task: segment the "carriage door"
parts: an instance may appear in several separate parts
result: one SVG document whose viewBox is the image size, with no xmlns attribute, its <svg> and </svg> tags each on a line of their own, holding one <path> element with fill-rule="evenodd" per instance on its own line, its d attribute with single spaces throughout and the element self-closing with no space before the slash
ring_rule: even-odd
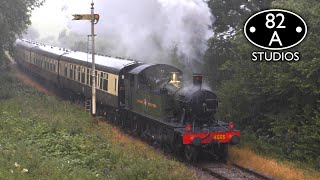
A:
<svg viewBox="0 0 320 180">
<path fill-rule="evenodd" d="M 132 109 L 133 107 L 133 100 L 134 96 L 133 98 L 134 94 L 133 93 L 135 89 L 135 75 L 133 74 L 129 74 L 129 81 L 130 85 L 129 88 L 130 86 L 129 96 L 128 101 L 129 99 L 128 104 L 129 108 Z"/>
<path fill-rule="evenodd" d="M 119 81 L 119 89 L 118 87 L 119 91 L 118 95 L 119 97 L 120 107 L 124 107 L 126 103 L 125 100 L 126 102 L 125 98 L 126 96 L 125 92 L 126 94 L 125 87 L 125 76 L 120 74 Z"/>
</svg>

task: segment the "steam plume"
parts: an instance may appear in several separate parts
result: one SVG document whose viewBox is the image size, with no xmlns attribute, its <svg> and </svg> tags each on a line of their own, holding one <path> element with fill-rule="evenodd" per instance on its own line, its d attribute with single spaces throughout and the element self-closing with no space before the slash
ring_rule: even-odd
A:
<svg viewBox="0 0 320 180">
<path fill-rule="evenodd" d="M 118 56 L 129 57 L 147 62 L 166 63 L 171 63 L 172 56 L 176 56 L 179 63 L 190 66 L 195 62 L 199 62 L 207 48 L 207 41 L 212 35 L 212 31 L 210 27 L 214 19 L 206 2 L 202 0 L 107 0 L 95 0 L 95 12 L 100 14 L 100 22 L 96 25 L 97 43 L 97 50 L 101 53 Z M 71 14 L 85 14 L 90 13 L 90 5 L 91 1 L 81 2 L 73 0 L 69 0 L 68 2 L 62 3 L 60 9 L 61 13 L 65 14 L 65 18 L 62 22 L 66 22 L 63 29 L 58 29 L 56 40 L 63 43 L 57 45 L 64 46 L 73 46 L 80 41 L 86 41 L 86 35 L 90 34 L 90 29 L 89 22 L 71 21 Z M 39 30 L 41 38 L 47 38 L 42 36 L 41 30 Z M 55 0 L 46 0 L 50 2 Z"/>
</svg>

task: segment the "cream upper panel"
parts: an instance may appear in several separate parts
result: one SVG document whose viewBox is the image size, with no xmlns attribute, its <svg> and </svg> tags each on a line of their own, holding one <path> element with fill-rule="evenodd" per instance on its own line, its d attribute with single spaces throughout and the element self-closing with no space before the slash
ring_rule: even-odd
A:
<svg viewBox="0 0 320 180">
<path fill-rule="evenodd" d="M 118 96 L 118 80 L 119 76 L 118 75 L 110 74 L 109 72 L 108 77 L 108 93 L 112 94 L 113 95 Z"/>
</svg>

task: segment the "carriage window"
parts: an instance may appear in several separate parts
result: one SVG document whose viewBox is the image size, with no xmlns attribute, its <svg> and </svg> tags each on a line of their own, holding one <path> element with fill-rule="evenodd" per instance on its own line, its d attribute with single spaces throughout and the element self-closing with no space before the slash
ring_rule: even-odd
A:
<svg viewBox="0 0 320 180">
<path fill-rule="evenodd" d="M 81 68 L 82 67 L 78 66 L 78 71 L 77 69 L 78 75 L 78 79 L 77 79 L 80 83 L 81 79 L 81 74 L 80 76 L 81 71 Z"/>
<path fill-rule="evenodd" d="M 70 79 L 73 79 L 73 65 L 71 63 L 70 68 L 70 73 L 69 76 L 70 74 Z"/>
<path fill-rule="evenodd" d="M 100 89 L 103 89 L 103 81 L 104 75 L 103 77 L 103 72 L 101 72 L 100 75 L 100 86 L 99 84 Z"/>
<path fill-rule="evenodd" d="M 95 85 L 97 88 L 99 84 L 98 81 L 98 73 L 99 72 L 95 71 Z"/>
<path fill-rule="evenodd" d="M 90 70 L 90 75 L 89 73 L 90 77 L 90 86 L 92 86 L 92 79 L 93 81 L 92 76 L 92 70 Z"/>
<path fill-rule="evenodd" d="M 108 74 L 106 73 L 104 73 L 103 84 L 103 90 L 108 91 Z"/>
<path fill-rule="evenodd" d="M 90 82 L 90 71 L 88 67 L 87 72 L 87 77 L 86 84 L 88 84 L 89 86 Z"/>
<path fill-rule="evenodd" d="M 56 62 L 54 60 L 53 71 L 56 72 Z"/>
<path fill-rule="evenodd" d="M 99 90 L 100 88 L 100 72 L 99 72 L 96 77 L 96 81 L 97 79 L 96 84 L 96 86 Z"/>
<path fill-rule="evenodd" d="M 75 64 L 73 67 L 73 80 L 76 80 L 76 76 L 77 72 L 76 74 L 77 66 Z"/>
<path fill-rule="evenodd" d="M 66 62 L 65 66 L 65 69 L 64 76 L 67 77 L 67 73 L 68 65 Z"/>
<path fill-rule="evenodd" d="M 84 83 L 85 83 L 85 72 L 86 72 L 84 67 L 83 66 L 81 73 L 81 82 Z"/>
<path fill-rule="evenodd" d="M 115 82 L 114 86 L 115 88 L 115 92 L 117 92 L 117 78 L 115 78 Z"/>
</svg>

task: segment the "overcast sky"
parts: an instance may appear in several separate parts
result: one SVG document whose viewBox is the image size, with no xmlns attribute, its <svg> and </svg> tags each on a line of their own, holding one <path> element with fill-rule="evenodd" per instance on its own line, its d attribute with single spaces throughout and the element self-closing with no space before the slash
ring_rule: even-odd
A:
<svg viewBox="0 0 320 180">
<path fill-rule="evenodd" d="M 31 20 L 32 22 L 32 26 L 40 32 L 41 37 L 53 36 L 57 36 L 62 29 L 68 26 L 72 25 L 72 23 L 85 23 L 81 22 L 70 21 L 72 18 L 72 14 L 86 14 L 90 13 L 90 8 L 91 0 L 46 0 L 45 4 L 39 8 L 36 9 L 32 14 Z M 98 6 L 98 1 L 97 4 Z"/>
</svg>

